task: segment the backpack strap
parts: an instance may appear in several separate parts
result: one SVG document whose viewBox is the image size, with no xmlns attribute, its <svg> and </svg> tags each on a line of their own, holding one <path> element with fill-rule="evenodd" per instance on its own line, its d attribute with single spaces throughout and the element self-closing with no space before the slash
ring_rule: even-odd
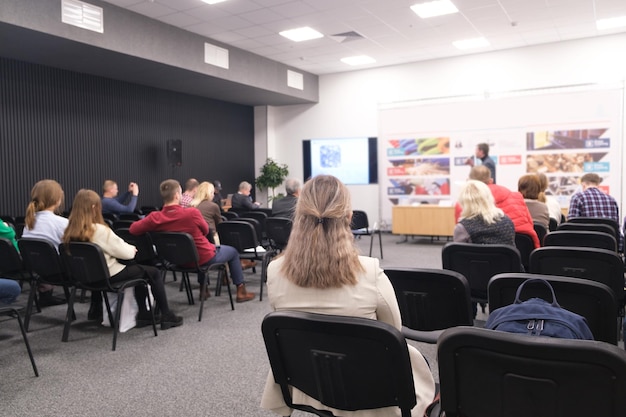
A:
<svg viewBox="0 0 626 417">
<path fill-rule="evenodd" d="M 561 308 L 557 301 L 555 293 L 552 286 L 547 280 L 540 278 L 532 278 L 528 279 L 521 284 L 520 285 L 517 290 L 514 304 L 521 304 L 520 296 L 523 289 L 525 285 L 531 282 L 540 282 L 544 284 L 550 291 L 552 295 L 552 301 L 551 306 Z"/>
</svg>

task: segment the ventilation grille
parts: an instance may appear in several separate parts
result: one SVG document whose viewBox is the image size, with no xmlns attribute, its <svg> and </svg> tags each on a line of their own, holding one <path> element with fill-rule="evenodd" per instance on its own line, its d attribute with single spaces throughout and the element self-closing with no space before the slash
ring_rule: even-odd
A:
<svg viewBox="0 0 626 417">
<path fill-rule="evenodd" d="M 339 43 L 344 43 L 353 41 L 365 38 L 362 35 L 357 32 L 353 31 L 349 31 L 349 32 L 340 33 L 338 34 L 330 35 L 330 38 L 334 40 Z"/>
</svg>

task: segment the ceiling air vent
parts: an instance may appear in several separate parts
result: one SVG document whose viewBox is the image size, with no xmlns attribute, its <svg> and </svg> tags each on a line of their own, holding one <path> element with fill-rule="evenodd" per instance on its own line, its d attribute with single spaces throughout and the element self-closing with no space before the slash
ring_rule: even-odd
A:
<svg viewBox="0 0 626 417">
<path fill-rule="evenodd" d="M 354 31 L 348 31 L 350 32 L 346 32 L 332 35 L 329 37 L 339 43 L 344 43 L 353 41 L 365 38 L 360 34 Z"/>
</svg>

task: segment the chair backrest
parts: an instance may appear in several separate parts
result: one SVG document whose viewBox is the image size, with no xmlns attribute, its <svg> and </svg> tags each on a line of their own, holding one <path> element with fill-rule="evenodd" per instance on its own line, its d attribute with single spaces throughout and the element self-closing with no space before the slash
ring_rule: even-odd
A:
<svg viewBox="0 0 626 417">
<path fill-rule="evenodd" d="M 473 324 L 469 285 L 464 276 L 457 272 L 443 269 L 385 269 L 385 273 L 393 285 L 400 309 L 403 325 L 411 329 L 422 331 L 429 331 L 445 329 L 450 327 Z"/>
<path fill-rule="evenodd" d="M 199 257 L 196 246 L 191 235 L 187 233 L 177 232 L 153 232 L 149 234 L 155 247 L 158 257 L 164 261 L 180 266 L 195 264 L 198 267 Z"/>
<path fill-rule="evenodd" d="M 617 243 L 614 236 L 610 234 L 602 232 L 592 231 L 557 230 L 546 235 L 544 242 L 544 246 L 564 246 L 587 247 L 603 249 L 609 250 L 617 252 Z"/>
<path fill-rule="evenodd" d="M 114 221 L 111 226 L 111 227 L 115 232 L 116 230 L 125 228 L 126 229 L 130 228 L 130 227 L 135 220 L 121 219 L 118 220 Z"/>
<path fill-rule="evenodd" d="M 136 235 L 131 234 L 128 228 L 120 228 L 114 231 L 121 238 L 128 243 L 132 245 L 137 249 L 137 253 L 135 255 L 134 261 L 138 263 L 149 263 L 157 258 L 157 255 L 150 234 Z"/>
<path fill-rule="evenodd" d="M 239 213 L 239 217 L 237 220 L 249 221 L 245 219 L 253 219 L 258 222 L 258 226 L 254 222 L 256 232 L 259 239 L 265 238 L 266 230 L 266 220 L 268 216 L 266 213 L 259 210 L 250 211 Z"/>
<path fill-rule="evenodd" d="M 267 217 L 265 224 L 265 230 L 271 246 L 275 249 L 282 250 L 286 247 L 291 232 L 292 224 L 292 220 L 287 218 L 279 217 Z"/>
<path fill-rule="evenodd" d="M 119 220 L 119 216 L 113 213 L 111 213 L 107 212 L 102 214 L 104 219 L 106 220 L 110 220 L 112 222 Z"/>
<path fill-rule="evenodd" d="M 239 216 L 236 212 L 232 211 L 226 211 L 228 212 L 223 212 L 221 213 L 223 217 L 227 218 L 229 220 L 235 219 L 239 217 Z"/>
<path fill-rule="evenodd" d="M 534 221 L 533 226 L 538 238 L 541 246 L 543 246 L 543 242 L 544 238 L 548 232 L 548 229 L 542 224 L 535 222 Z"/>
<path fill-rule="evenodd" d="M 626 357 L 622 348 L 598 341 L 558 339 L 528 336 L 472 327 L 458 327 L 444 331 L 438 342 L 438 358 L 441 400 L 441 407 L 447 417 L 471 416 L 490 417 L 529 417 L 580 416 L 591 415 L 607 417 L 623 416 L 626 409 Z"/>
<path fill-rule="evenodd" d="M 357 210 L 353 210 L 352 214 L 351 229 L 354 230 L 365 229 L 369 228 L 369 224 L 367 214 L 365 211 Z"/>
<path fill-rule="evenodd" d="M 537 249 L 531 253 L 529 271 L 536 274 L 557 275 L 587 279 L 605 284 L 612 289 L 617 299 L 622 300 L 624 296 L 624 263 L 616 252 L 603 249 L 576 247 L 551 246 Z"/>
<path fill-rule="evenodd" d="M 556 230 L 558 226 L 558 224 L 557 219 L 550 217 L 549 222 L 548 232 L 551 232 Z"/>
<path fill-rule="evenodd" d="M 59 247 L 59 252 L 62 259 L 74 282 L 88 286 L 93 283 L 108 282 L 110 278 L 108 267 L 101 248 L 96 244 L 89 242 L 71 242 L 68 244 L 62 243 Z"/>
<path fill-rule="evenodd" d="M 142 206 L 141 205 L 140 210 L 143 215 L 146 215 L 153 211 L 159 211 L 159 208 L 155 206 Z"/>
<path fill-rule="evenodd" d="M 474 301 L 487 302 L 487 286 L 490 278 L 498 273 L 509 272 L 521 272 L 522 268 L 520 252 L 514 246 L 499 244 L 482 244 L 451 242 L 445 245 L 442 250 L 442 260 L 443 268 L 461 273 L 467 279 Z"/>
<path fill-rule="evenodd" d="M 576 219 L 572 219 L 560 224 L 557 230 L 585 231 L 596 231 L 606 233 L 611 235 L 615 237 L 619 243 L 619 228 L 615 231 L 614 227 L 608 224 L 599 222 L 579 222 L 580 217 Z"/>
<path fill-rule="evenodd" d="M 120 221 L 121 220 L 132 221 L 136 221 L 141 219 L 141 215 L 133 212 L 134 213 L 120 213 L 118 217 Z"/>
<path fill-rule="evenodd" d="M 49 283 L 68 284 L 71 282 L 64 265 L 54 244 L 47 240 L 35 238 L 22 238 L 18 240 L 18 244 L 26 269 L 37 275 L 44 281 Z"/>
<path fill-rule="evenodd" d="M 217 230 L 221 244 L 222 244 L 234 247 L 239 253 L 243 253 L 246 249 L 255 248 L 259 245 L 259 241 L 257 238 L 255 227 L 250 223 L 246 221 L 236 220 L 224 222 L 217 225 Z"/>
<path fill-rule="evenodd" d="M 515 235 L 515 246 L 520 253 L 521 261 L 525 271 L 528 271 L 528 267 L 530 254 L 535 248 L 534 246 L 534 242 L 531 236 L 527 234 L 516 232 Z"/>
<path fill-rule="evenodd" d="M 410 411 L 416 404 L 414 385 L 406 340 L 398 330 L 384 322 L 357 317 L 335 316 L 293 311 L 270 312 L 263 320 L 262 331 L 270 363 L 276 383 L 280 385 L 285 402 L 289 407 L 315 413 L 311 407 L 293 403 L 289 386 L 293 386 L 328 407 L 350 411 L 396 406 L 401 407 L 403 416 L 410 416 Z"/>
<path fill-rule="evenodd" d="M 578 217 L 574 218 L 567 219 L 567 223 L 579 223 L 588 224 L 601 224 L 610 226 L 613 231 L 613 235 L 618 242 L 620 238 L 620 227 L 618 223 L 613 219 L 598 217 Z"/>
<path fill-rule="evenodd" d="M 617 345 L 618 340 L 617 321 L 618 302 L 612 290 L 604 284 L 589 280 L 569 277 L 524 273 L 502 273 L 491 278 L 488 288 L 490 312 L 499 308 L 514 303 L 517 289 L 526 280 L 532 278 L 542 278 L 549 282 L 554 289 L 557 301 L 561 307 L 585 317 L 595 339 Z M 552 295 L 546 286 L 536 283 L 528 283 L 521 294 L 522 300 L 537 297 L 552 302 Z"/>
<path fill-rule="evenodd" d="M 18 251 L 10 240 L 5 238 L 0 238 L 0 273 L 5 274 L 18 274 L 22 272 L 24 268 L 23 261 Z"/>
</svg>

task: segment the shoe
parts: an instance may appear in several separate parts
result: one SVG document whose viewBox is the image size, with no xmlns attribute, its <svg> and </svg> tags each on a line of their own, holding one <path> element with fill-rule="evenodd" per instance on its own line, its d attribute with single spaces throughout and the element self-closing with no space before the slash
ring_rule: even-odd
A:
<svg viewBox="0 0 626 417">
<path fill-rule="evenodd" d="M 237 287 L 236 302 L 240 303 L 252 300 L 256 296 L 254 295 L 256 294 L 247 292 L 245 285 L 246 284 L 241 284 Z"/>
<path fill-rule="evenodd" d="M 40 307 L 52 306 L 65 304 L 66 302 L 65 298 L 56 297 L 52 295 L 52 290 L 48 291 L 39 293 L 39 303 Z"/>
<path fill-rule="evenodd" d="M 179 316 L 176 316 L 171 310 L 169 313 L 165 314 L 162 315 L 161 322 L 161 330 L 166 330 L 173 327 L 177 327 L 182 325 L 183 323 L 183 317 Z"/>
<path fill-rule="evenodd" d="M 150 312 L 146 311 L 147 312 L 138 312 L 136 316 L 136 328 L 140 328 L 153 325 L 152 324 L 152 317 Z M 161 320 L 161 316 L 157 314 L 155 314 L 155 323 L 159 323 Z"/>
<path fill-rule="evenodd" d="M 256 261 L 255 261 L 244 259 L 241 260 L 242 269 L 244 270 L 256 267 L 257 264 Z"/>
<path fill-rule="evenodd" d="M 210 288 L 209 290 L 208 285 L 204 290 L 203 292 L 201 287 L 200 291 L 200 299 L 202 300 L 206 300 L 211 297 Z"/>
</svg>

